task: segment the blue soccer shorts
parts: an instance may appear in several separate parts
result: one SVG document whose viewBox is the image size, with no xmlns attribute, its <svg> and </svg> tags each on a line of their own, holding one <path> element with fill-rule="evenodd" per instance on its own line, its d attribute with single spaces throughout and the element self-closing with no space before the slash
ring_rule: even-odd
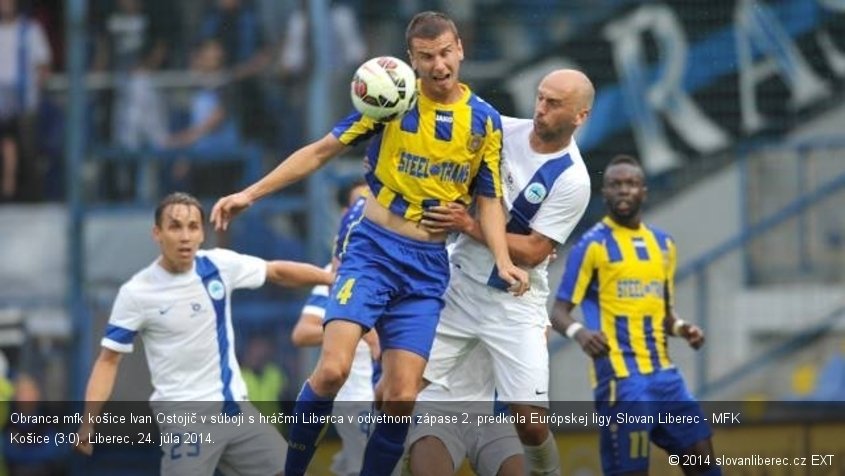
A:
<svg viewBox="0 0 845 476">
<path fill-rule="evenodd" d="M 357 323 L 367 330 L 376 327 L 382 349 L 401 349 L 413 352 L 428 360 L 440 313 L 444 305 L 443 296 L 449 281 L 449 265 L 447 252 L 444 243 L 419 241 L 397 234 L 363 218 L 351 231 L 326 310 L 325 324 L 337 318 Z"/>
<path fill-rule="evenodd" d="M 673 368 L 644 375 L 633 375 L 627 378 L 603 380 L 594 390 L 597 413 L 610 417 L 610 425 L 600 427 L 600 448 L 603 471 L 606 476 L 648 470 L 650 441 L 672 454 L 681 454 L 696 443 L 711 437 L 712 433 L 699 404 L 689 392 L 679 371 Z"/>
</svg>

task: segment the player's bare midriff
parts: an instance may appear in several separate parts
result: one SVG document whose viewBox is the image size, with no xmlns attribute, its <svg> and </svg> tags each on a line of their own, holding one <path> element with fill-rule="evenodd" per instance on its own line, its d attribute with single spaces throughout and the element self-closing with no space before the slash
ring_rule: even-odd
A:
<svg viewBox="0 0 845 476">
<path fill-rule="evenodd" d="M 371 194 L 367 199 L 364 216 L 375 223 L 391 231 L 406 237 L 421 241 L 442 242 L 446 241 L 447 233 L 432 233 L 420 227 L 419 222 L 406 219 L 393 213 L 376 201 Z"/>
</svg>

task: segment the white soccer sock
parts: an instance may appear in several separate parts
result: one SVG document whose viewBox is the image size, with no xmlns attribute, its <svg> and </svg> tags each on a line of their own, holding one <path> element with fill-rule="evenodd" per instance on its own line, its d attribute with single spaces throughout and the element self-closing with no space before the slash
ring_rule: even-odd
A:
<svg viewBox="0 0 845 476">
<path fill-rule="evenodd" d="M 555 440 L 550 431 L 547 438 L 542 444 L 535 446 L 523 445 L 529 475 L 534 476 L 560 476 L 560 460 L 558 451 Z"/>
</svg>

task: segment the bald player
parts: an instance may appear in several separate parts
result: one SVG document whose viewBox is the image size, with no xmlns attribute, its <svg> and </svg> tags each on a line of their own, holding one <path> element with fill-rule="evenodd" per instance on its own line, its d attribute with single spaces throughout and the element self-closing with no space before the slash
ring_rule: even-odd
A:
<svg viewBox="0 0 845 476">
<path fill-rule="evenodd" d="M 533 120 L 503 117 L 502 186 L 508 213 L 506 242 L 513 262 L 529 271 L 530 290 L 519 299 L 506 292 L 508 285 L 498 277 L 493 256 L 485 244 L 478 221 L 461 205 L 454 203 L 429 209 L 421 223 L 433 231 L 462 231 L 450 256 L 451 279 L 430 359 L 425 371 L 425 380 L 450 388 L 461 373 L 463 361 L 477 345 L 485 347 L 491 356 L 490 368 L 500 400 L 508 403 L 517 421 L 516 430 L 523 445 L 530 474 L 560 474 L 559 455 L 548 425 L 530 417 L 548 413 L 549 359 L 545 332 L 550 324 L 546 304 L 549 293 L 547 274 L 548 258 L 556 246 L 566 240 L 586 210 L 590 195 L 589 176 L 573 134 L 586 121 L 592 106 L 595 91 L 591 82 L 580 70 L 557 70 L 548 74 L 539 84 Z"/>
</svg>

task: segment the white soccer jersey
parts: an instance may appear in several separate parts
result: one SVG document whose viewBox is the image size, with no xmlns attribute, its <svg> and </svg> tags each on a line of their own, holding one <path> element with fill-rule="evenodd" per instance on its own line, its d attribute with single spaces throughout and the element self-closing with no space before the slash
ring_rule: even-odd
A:
<svg viewBox="0 0 845 476">
<path fill-rule="evenodd" d="M 265 283 L 267 264 L 264 260 L 223 249 L 199 250 L 191 271 L 180 274 L 169 273 L 156 262 L 136 274 L 121 287 L 113 307 L 102 346 L 123 353 L 132 352 L 134 336 L 138 333 L 143 341 L 154 390 L 150 401 L 247 401 L 247 391 L 236 358 L 231 317 L 231 291 L 241 288 L 257 288 Z"/>
<path fill-rule="evenodd" d="M 533 230 L 559 243 L 563 243 L 577 224 L 587 207 L 590 196 L 590 178 L 574 138 L 564 150 L 549 154 L 539 154 L 533 151 L 529 144 L 529 135 L 533 126 L 533 120 L 513 118 L 502 116 L 503 129 L 502 175 L 504 198 L 508 213 L 507 231 L 511 233 L 528 234 Z M 458 238 L 450 259 L 453 265 L 475 280 L 505 290 L 508 286 L 498 276 L 494 259 L 488 248 L 462 233 Z M 531 292 L 543 297 L 548 296 L 547 261 L 529 270 Z"/>
<path fill-rule="evenodd" d="M 350 373 L 345 383 L 338 392 L 335 398 L 336 401 L 374 401 L 374 395 L 372 379 L 373 373 L 373 363 L 369 347 L 362 339 L 357 346 Z M 302 313 L 309 314 L 324 318 L 329 296 L 329 288 L 325 285 L 314 286 L 311 294 L 304 307 Z M 330 270 L 330 265 L 325 268 Z"/>
</svg>

